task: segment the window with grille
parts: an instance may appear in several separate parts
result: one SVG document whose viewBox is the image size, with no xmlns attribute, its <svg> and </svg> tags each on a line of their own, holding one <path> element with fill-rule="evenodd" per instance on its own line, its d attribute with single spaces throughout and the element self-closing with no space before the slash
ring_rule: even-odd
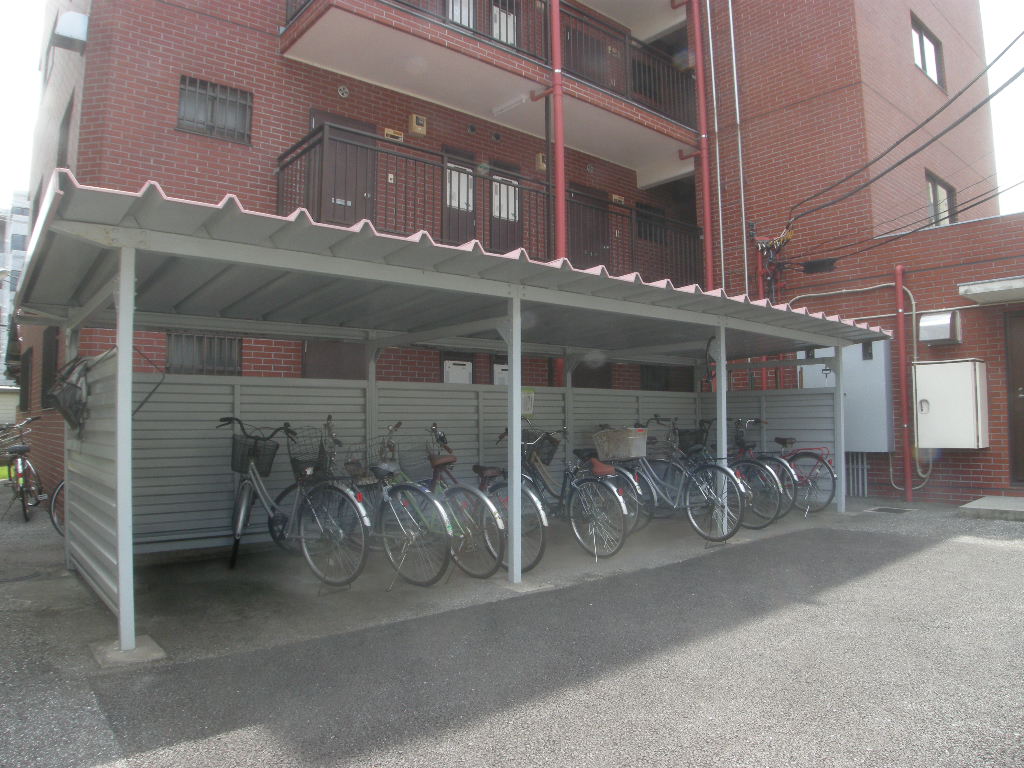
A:
<svg viewBox="0 0 1024 768">
<path fill-rule="evenodd" d="M 251 128 L 253 95 L 248 92 L 182 75 L 180 83 L 179 113 L 177 127 L 182 130 L 246 144 L 251 142 Z"/>
<path fill-rule="evenodd" d="M 945 87 L 941 45 L 937 38 L 916 18 L 912 16 L 912 38 L 915 64 L 934 82 L 941 87 Z"/>
<path fill-rule="evenodd" d="M 226 337 L 188 334 L 168 334 L 167 363 L 167 372 L 181 374 L 224 375 L 241 375 L 241 339 L 236 337 Z"/>
<path fill-rule="evenodd" d="M 448 0 L 447 5 L 447 16 L 453 22 L 464 27 L 473 28 L 474 24 L 473 17 L 473 0 Z"/>
<path fill-rule="evenodd" d="M 929 215 L 932 225 L 937 226 L 957 222 L 956 212 L 955 189 L 932 174 L 928 173 L 926 177 L 928 192 Z"/>
<path fill-rule="evenodd" d="M 492 6 L 492 36 L 498 41 L 514 47 L 517 42 L 518 0 L 494 0 Z"/>
</svg>

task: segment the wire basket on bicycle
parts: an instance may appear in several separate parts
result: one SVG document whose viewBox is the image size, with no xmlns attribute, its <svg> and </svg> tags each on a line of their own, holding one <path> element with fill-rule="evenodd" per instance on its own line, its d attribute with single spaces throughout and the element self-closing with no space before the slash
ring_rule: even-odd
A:
<svg viewBox="0 0 1024 768">
<path fill-rule="evenodd" d="M 231 465 L 232 471 L 242 474 L 247 473 L 250 457 L 254 462 L 260 476 L 266 477 L 270 475 L 279 445 L 277 441 L 263 438 L 251 437 L 244 434 L 233 434 Z"/>
<path fill-rule="evenodd" d="M 643 428 L 622 428 L 602 430 L 593 434 L 593 439 L 600 461 L 608 461 L 645 457 L 647 452 L 647 430 Z"/>
<path fill-rule="evenodd" d="M 545 465 L 550 465 L 560 444 L 560 440 L 550 433 L 534 429 L 524 429 L 522 432 L 522 441 L 525 443 L 535 443 L 531 449 L 536 457 Z"/>
<path fill-rule="evenodd" d="M 662 425 L 662 429 L 648 429 L 646 448 L 646 456 L 650 459 L 672 459 L 676 451 L 676 438 L 678 431 L 673 424 L 669 425 Z"/>
<path fill-rule="evenodd" d="M 288 451 L 293 474 L 296 480 L 326 478 L 330 473 L 331 455 L 323 429 L 311 427 L 293 427 L 288 436 Z"/>
</svg>

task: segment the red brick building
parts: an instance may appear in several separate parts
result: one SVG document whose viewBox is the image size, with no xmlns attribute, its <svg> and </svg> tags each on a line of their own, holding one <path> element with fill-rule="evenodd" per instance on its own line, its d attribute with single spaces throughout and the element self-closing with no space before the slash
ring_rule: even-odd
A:
<svg viewBox="0 0 1024 768">
<path fill-rule="evenodd" d="M 437 242 L 479 241 L 485 250 L 504 252 L 523 246 L 538 261 L 567 256 L 576 267 L 606 265 L 609 271 L 758 295 L 762 288 L 747 222 L 763 237 L 781 233 L 793 204 L 857 169 L 938 107 L 984 66 L 977 6 L 950 0 L 938 4 L 873 0 L 758 2 L 711 3 L 712 17 L 693 24 L 702 2 L 673 8 L 669 0 L 563 2 L 555 19 L 548 2 L 517 0 L 240 0 L 51 0 L 49 19 L 76 13 L 89 17 L 86 40 L 51 37 L 43 59 L 45 84 L 33 164 L 36 201 L 55 167 L 69 167 L 82 184 L 135 192 L 151 179 L 171 196 L 215 204 L 231 193 L 249 210 L 285 214 L 304 206 L 317 221 L 347 225 L 368 218 L 378 231 L 406 234 L 425 229 Z M 836 262 L 834 272 L 806 274 L 791 266 L 774 285 L 776 299 L 890 282 L 894 265 L 903 264 L 921 310 L 964 305 L 957 283 L 1020 274 L 1020 219 L 963 221 L 995 214 L 995 201 L 965 211 L 960 221 Z M 985 108 L 963 126 L 850 199 L 800 219 L 783 256 L 793 264 L 818 258 L 822 249 L 859 242 L 914 223 L 933 194 L 968 196 L 994 182 L 990 126 Z M 203 373 L 206 366 L 252 376 L 359 375 L 359 350 L 278 339 L 213 339 L 168 327 L 139 334 L 137 367 Z M 1005 327 L 1009 309 L 965 311 L 964 341 L 954 355 L 989 360 L 992 447 L 942 458 L 925 492 L 958 498 L 1013 491 L 1009 444 Z M 446 358 L 471 361 L 475 384 L 491 381 L 493 356 L 418 348 L 386 350 L 377 365 L 380 380 L 440 381 Z M 576 377 L 575 384 L 620 388 L 693 387 L 692 371 L 608 364 Z M 60 353 L 60 335 L 24 326 L 22 348 L 31 410 L 41 409 L 41 392 Z M 893 291 L 807 300 L 813 307 L 892 324 Z M 708 69 L 704 95 L 719 124 L 702 156 L 696 63 Z M 562 384 L 562 361 L 536 358 L 523 372 L 526 385 Z M 42 465 L 59 468 L 59 421 L 50 411 L 37 448 L 50 454 Z M 558 54 L 564 69 L 562 111 L 550 94 Z M 82 337 L 82 354 L 112 343 L 107 331 Z M 884 457 L 873 457 L 872 492 L 885 492 Z M 987 93 L 984 78 L 959 103 L 975 104 Z M 168 313 L 189 306 L 186 296 L 168 297 Z"/>
</svg>

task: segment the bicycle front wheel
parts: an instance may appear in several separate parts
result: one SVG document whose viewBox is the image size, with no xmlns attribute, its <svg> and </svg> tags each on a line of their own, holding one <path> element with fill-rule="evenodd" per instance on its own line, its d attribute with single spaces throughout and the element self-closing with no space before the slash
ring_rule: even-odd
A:
<svg viewBox="0 0 1024 768">
<path fill-rule="evenodd" d="M 443 497 L 449 516 L 452 529 L 451 546 L 451 555 L 457 566 L 468 575 L 474 578 L 488 578 L 498 570 L 504 553 L 503 521 L 494 505 L 483 492 L 469 486 L 455 485 L 444 490 Z"/>
<path fill-rule="evenodd" d="M 588 553 L 597 557 L 609 557 L 617 553 L 623 546 L 626 534 L 626 511 L 624 503 L 612 484 L 593 478 L 583 478 L 575 481 L 568 504 L 570 524 L 577 541 Z"/>
<path fill-rule="evenodd" d="M 418 485 L 404 483 L 389 487 L 386 491 L 386 499 L 381 522 L 381 533 L 386 554 L 394 569 L 403 580 L 418 586 L 430 586 L 442 578 L 448 566 L 450 531 L 446 513 L 435 497 Z"/>
<path fill-rule="evenodd" d="M 324 583 L 334 586 L 344 586 L 355 580 L 363 570 L 367 559 L 367 539 L 362 517 L 355 501 L 345 492 L 326 481 L 315 486 L 303 495 L 299 512 L 299 541 L 302 554 L 313 573 Z"/>
<path fill-rule="evenodd" d="M 697 467 L 691 472 L 684 490 L 684 501 L 689 521 L 698 534 L 709 541 L 718 542 L 727 540 L 740 529 L 743 511 L 743 491 L 731 472 L 715 464 L 705 464 Z"/>
<path fill-rule="evenodd" d="M 812 451 L 799 451 L 788 458 L 797 476 L 797 505 L 807 513 L 819 512 L 833 500 L 836 488 L 836 475 L 831 466 L 818 454 Z"/>
<path fill-rule="evenodd" d="M 546 521 L 540 500 L 524 483 L 521 496 L 521 571 L 525 573 L 534 568 L 542 559 L 546 546 Z M 509 517 L 508 513 L 509 493 L 507 482 L 502 481 L 493 484 L 489 487 L 487 493 L 502 517 L 505 527 L 503 544 L 492 541 L 491 545 L 496 551 L 499 546 L 503 546 L 505 551 L 502 566 L 507 568 L 508 549 Z"/>
<path fill-rule="evenodd" d="M 757 529 L 765 528 L 775 520 L 781 511 L 784 500 L 783 491 L 778 479 L 770 468 L 761 462 L 751 459 L 740 459 L 731 463 L 730 467 L 741 481 L 745 483 L 750 494 L 749 503 L 741 520 L 741 525 L 746 528 Z"/>
<path fill-rule="evenodd" d="M 295 529 L 292 523 L 292 517 L 296 509 L 296 497 L 298 485 L 294 483 L 281 491 L 274 501 L 274 508 L 267 520 L 269 532 L 272 539 L 278 546 L 285 550 L 296 554 L 300 553 L 301 547 L 295 536 Z"/>
<path fill-rule="evenodd" d="M 236 564 L 241 540 L 244 530 L 248 523 L 249 516 L 255 492 L 250 480 L 246 478 L 241 481 L 235 496 L 232 517 L 232 530 L 233 538 L 232 549 L 229 560 L 229 568 L 234 568 Z"/>
<path fill-rule="evenodd" d="M 65 482 L 61 481 L 50 500 L 49 511 L 51 522 L 56 530 L 61 536 L 65 536 L 65 523 L 64 488 Z"/>
</svg>

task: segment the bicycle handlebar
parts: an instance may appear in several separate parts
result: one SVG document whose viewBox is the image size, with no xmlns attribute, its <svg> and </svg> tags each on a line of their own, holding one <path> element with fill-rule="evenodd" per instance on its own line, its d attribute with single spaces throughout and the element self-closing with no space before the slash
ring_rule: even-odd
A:
<svg viewBox="0 0 1024 768">
<path fill-rule="evenodd" d="M 290 423 L 286 422 L 281 426 L 273 430 L 270 434 L 265 436 L 253 434 L 248 431 L 244 422 L 236 417 L 220 417 L 220 423 L 217 428 L 233 423 L 237 423 L 243 435 L 252 439 L 264 441 L 268 441 L 274 438 L 278 433 L 283 431 L 288 438 L 293 440 L 297 437 L 297 433 L 291 428 Z"/>
</svg>

